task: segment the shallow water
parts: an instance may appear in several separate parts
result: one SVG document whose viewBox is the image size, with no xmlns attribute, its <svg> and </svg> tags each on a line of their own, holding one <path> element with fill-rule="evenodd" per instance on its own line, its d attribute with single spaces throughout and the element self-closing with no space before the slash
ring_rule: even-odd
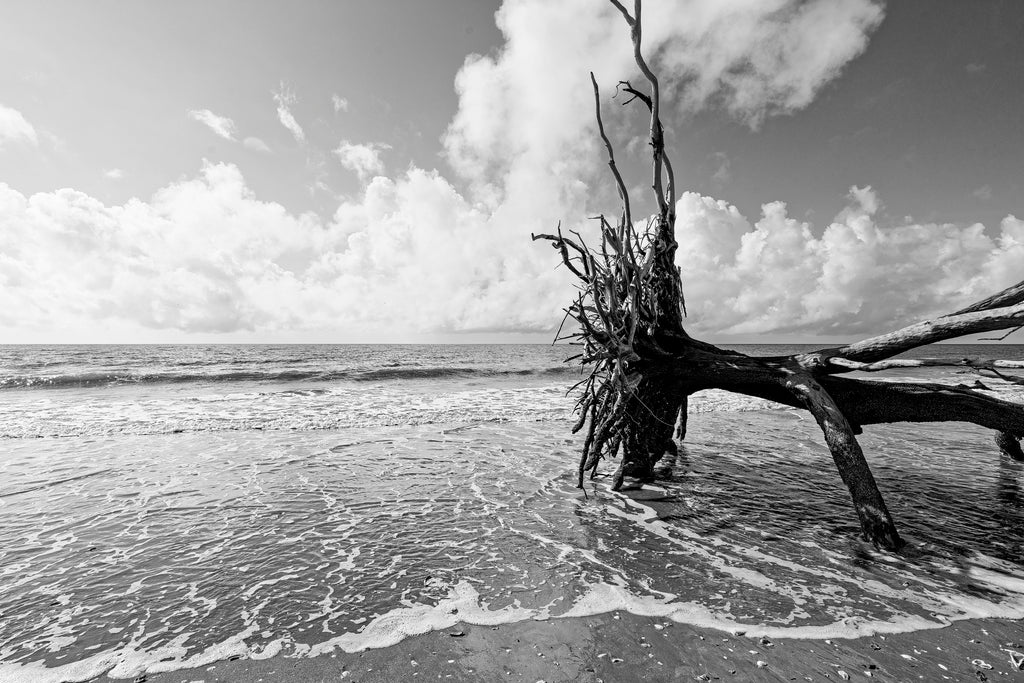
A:
<svg viewBox="0 0 1024 683">
<path fill-rule="evenodd" d="M 66 435 L 59 438 L 7 438 L 0 442 L 0 615 L 0 680 L 84 680 L 105 670 L 121 678 L 235 657 L 294 656 L 385 646 L 411 634 L 464 622 L 489 623 L 626 610 L 692 623 L 773 635 L 823 637 L 938 627 L 953 619 L 978 616 L 1024 617 L 1024 466 L 1000 458 L 987 431 L 957 424 L 870 427 L 860 440 L 910 549 L 901 555 L 880 553 L 858 540 L 855 515 L 814 422 L 799 413 L 720 394 L 698 397 L 681 457 L 665 465 L 658 485 L 613 495 L 600 478 L 584 494 L 572 486 L 578 443 L 567 435 L 570 406 L 560 377 L 463 373 L 460 377 L 348 386 L 325 381 L 197 384 L 92 386 L 20 391 L 26 402 L 51 400 L 34 423 Z M 147 406 L 139 417 L 125 416 L 127 405 Z M 263 414 L 263 430 L 239 426 Z M 319 413 L 326 430 L 309 426 Z M 10 391 L 0 398 L 13 411 Z"/>
</svg>

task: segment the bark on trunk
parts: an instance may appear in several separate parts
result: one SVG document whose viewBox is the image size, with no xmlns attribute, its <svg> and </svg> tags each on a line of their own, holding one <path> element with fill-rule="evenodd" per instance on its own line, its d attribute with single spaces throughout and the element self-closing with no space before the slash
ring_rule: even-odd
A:
<svg viewBox="0 0 1024 683">
<path fill-rule="evenodd" d="M 632 405 L 626 409 L 638 420 L 627 427 L 624 439 L 623 470 L 624 475 L 642 479 L 654 478 L 654 468 L 665 454 L 675 452 L 673 434 L 680 401 L 678 387 L 664 378 L 658 376 L 643 380 L 632 397 Z"/>
<path fill-rule="evenodd" d="M 801 398 L 821 428 L 841 478 L 848 488 L 865 537 L 888 549 L 897 549 L 903 545 L 893 520 L 882 497 L 862 450 L 846 417 L 834 400 L 822 386 L 809 375 L 796 375 L 787 385 Z"/>
</svg>

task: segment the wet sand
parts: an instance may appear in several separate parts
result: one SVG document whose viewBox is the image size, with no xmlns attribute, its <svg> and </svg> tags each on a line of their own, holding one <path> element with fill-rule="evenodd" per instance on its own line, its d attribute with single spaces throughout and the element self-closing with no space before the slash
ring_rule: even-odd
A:
<svg viewBox="0 0 1024 683">
<path fill-rule="evenodd" d="M 388 648 L 352 653 L 339 652 L 311 659 L 275 658 L 260 661 L 240 660 L 145 677 L 146 683 L 318 681 L 383 682 L 422 680 L 463 681 L 608 681 L 819 681 L 864 680 L 891 681 L 1024 681 L 1024 672 L 1012 667 L 1009 650 L 1024 652 L 1024 621 L 996 620 L 966 620 L 941 629 L 833 640 L 764 639 L 755 631 L 729 633 L 619 612 L 591 617 L 522 622 L 495 627 L 466 625 L 414 637 Z"/>
</svg>

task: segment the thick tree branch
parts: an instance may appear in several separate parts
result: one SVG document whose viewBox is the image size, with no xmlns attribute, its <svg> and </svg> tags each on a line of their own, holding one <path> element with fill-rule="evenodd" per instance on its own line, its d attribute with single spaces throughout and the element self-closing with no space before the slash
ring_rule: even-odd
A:
<svg viewBox="0 0 1024 683">
<path fill-rule="evenodd" d="M 864 380 L 832 376 L 819 379 L 850 420 L 861 425 L 885 423 L 955 421 L 967 422 L 998 431 L 1007 431 L 1024 436 L 1024 405 L 995 398 L 963 386 L 952 386 L 934 383 L 917 383 Z"/>
<path fill-rule="evenodd" d="M 1024 302 L 1024 281 L 1010 287 L 955 312 L 950 315 L 957 315 L 1010 306 Z"/>
<path fill-rule="evenodd" d="M 868 363 L 854 361 L 839 357 L 827 358 L 830 364 L 849 370 L 864 372 L 875 372 L 896 369 L 926 367 L 966 367 L 976 369 L 1015 368 L 1024 368 L 1024 361 L 996 360 L 982 360 L 966 358 L 959 360 L 940 359 L 936 358 L 926 359 L 893 359 Z"/>
<path fill-rule="evenodd" d="M 666 198 L 667 206 L 671 222 L 674 226 L 676 205 L 676 189 L 674 172 L 670 158 L 667 154 L 663 154 L 662 159 L 664 163 L 666 180 Z M 623 105 L 629 104 L 635 99 L 640 99 L 647 107 L 652 114 L 654 110 L 653 105 L 652 98 L 640 91 L 634 88 L 629 81 L 620 81 L 618 86 L 623 86 L 622 91 L 633 95 L 630 99 L 623 103 Z M 659 130 L 662 131 L 659 120 Z"/>
<path fill-rule="evenodd" d="M 991 331 L 1024 325 L 1024 303 L 1012 306 L 947 316 L 917 323 L 892 332 L 867 339 L 836 349 L 830 349 L 817 353 L 824 358 L 836 356 L 855 361 L 868 363 L 884 359 L 914 348 L 975 333 Z"/>
<path fill-rule="evenodd" d="M 660 118 L 660 86 L 658 78 L 650 68 L 642 53 L 642 0 L 634 0 L 634 11 L 632 17 L 618 0 L 609 0 L 623 15 L 631 30 L 631 39 L 634 49 L 634 60 L 641 72 L 651 85 L 651 92 L 649 105 L 650 113 L 650 140 L 653 150 L 652 186 L 658 203 L 660 216 L 667 216 L 675 210 L 665 193 L 663 177 L 664 136 Z"/>
<path fill-rule="evenodd" d="M 849 491 L 866 537 L 889 550 L 895 550 L 904 545 L 893 520 L 885 504 L 849 421 L 829 393 L 809 374 L 801 372 L 793 374 L 786 379 L 786 387 L 793 392 L 815 418 L 823 433 L 841 477 Z"/>
<path fill-rule="evenodd" d="M 832 372 L 840 372 L 855 368 L 844 367 L 830 360 L 836 357 L 863 363 L 872 363 L 924 345 L 977 333 L 1024 327 L 1024 281 L 951 314 L 913 324 L 895 331 L 873 337 L 836 349 L 827 349 L 805 356 L 805 363 L 828 362 L 832 367 Z"/>
</svg>

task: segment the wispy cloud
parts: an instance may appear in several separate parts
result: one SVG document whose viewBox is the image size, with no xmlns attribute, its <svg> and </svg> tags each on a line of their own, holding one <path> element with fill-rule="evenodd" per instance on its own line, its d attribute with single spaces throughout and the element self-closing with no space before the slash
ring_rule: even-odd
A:
<svg viewBox="0 0 1024 683">
<path fill-rule="evenodd" d="M 218 115 L 207 109 L 200 110 L 189 110 L 188 117 L 205 125 L 209 128 L 217 135 L 225 139 L 235 141 L 236 129 L 234 122 L 230 118 Z"/>
<path fill-rule="evenodd" d="M 344 139 L 334 151 L 344 167 L 356 173 L 361 180 L 365 180 L 372 175 L 379 174 L 384 171 L 384 164 L 379 153 L 385 150 L 391 149 L 390 145 L 374 142 L 363 144 L 354 144 Z"/>
<path fill-rule="evenodd" d="M 250 136 L 245 138 L 242 144 L 248 149 L 259 152 L 267 153 L 271 152 L 270 147 L 260 138 Z"/>
<path fill-rule="evenodd" d="M 965 69 L 968 73 L 973 74 L 977 74 L 982 72 L 986 70 L 987 66 L 985 64 L 976 62 L 971 62 L 966 65 Z"/>
<path fill-rule="evenodd" d="M 35 129 L 18 110 L 0 104 L 0 147 L 9 142 L 24 142 L 34 145 L 38 145 L 38 137 Z"/>
<path fill-rule="evenodd" d="M 987 201 L 991 200 L 992 196 L 992 187 L 986 184 L 974 190 L 971 194 L 976 198 L 982 201 Z"/>
<path fill-rule="evenodd" d="M 342 112 L 347 112 L 349 109 L 349 103 L 347 99 L 342 97 L 337 94 L 332 94 L 332 102 L 335 113 Z"/>
<path fill-rule="evenodd" d="M 296 100 L 294 93 L 287 89 L 284 83 L 282 82 L 278 91 L 273 93 L 274 100 L 277 105 L 277 112 L 280 123 L 287 129 L 300 144 L 305 142 L 305 134 L 302 128 L 295 118 L 291 111 L 291 107 L 295 104 Z"/>
<path fill-rule="evenodd" d="M 106 178 L 114 180 L 119 180 L 124 177 L 124 173 L 122 169 L 118 168 L 113 168 L 104 172 L 103 175 Z"/>
<path fill-rule="evenodd" d="M 728 183 L 732 180 L 731 161 L 727 154 L 723 152 L 716 152 L 711 155 L 711 159 L 716 165 L 716 169 L 712 177 L 712 181 L 720 186 Z"/>
<path fill-rule="evenodd" d="M 193 110 L 187 112 L 190 118 L 204 124 L 220 137 L 233 142 L 238 142 L 238 130 L 233 120 L 227 117 L 218 115 L 207 109 Z M 240 141 L 245 148 L 259 152 L 268 153 L 272 151 L 261 138 L 249 136 Z"/>
</svg>

